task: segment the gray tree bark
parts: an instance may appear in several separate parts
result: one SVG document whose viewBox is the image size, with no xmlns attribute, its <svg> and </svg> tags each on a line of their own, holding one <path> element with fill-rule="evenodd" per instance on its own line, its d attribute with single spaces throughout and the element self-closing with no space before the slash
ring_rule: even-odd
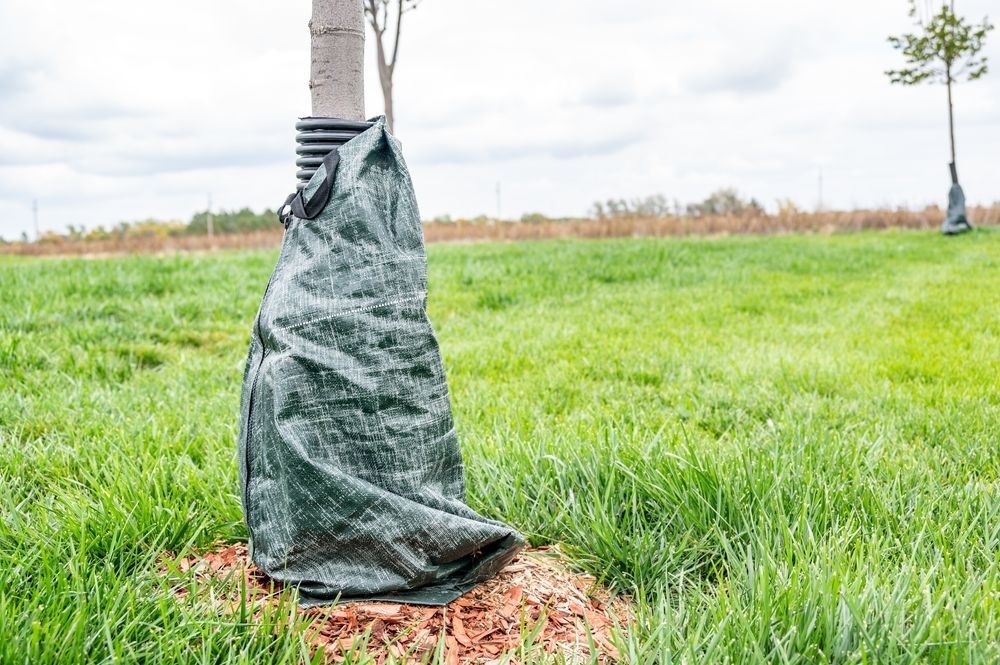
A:
<svg viewBox="0 0 1000 665">
<path fill-rule="evenodd" d="M 312 0 L 312 16 L 309 24 L 311 37 L 311 61 L 310 84 L 313 116 L 334 117 L 351 120 L 364 120 L 364 17 L 363 0 Z"/>
</svg>

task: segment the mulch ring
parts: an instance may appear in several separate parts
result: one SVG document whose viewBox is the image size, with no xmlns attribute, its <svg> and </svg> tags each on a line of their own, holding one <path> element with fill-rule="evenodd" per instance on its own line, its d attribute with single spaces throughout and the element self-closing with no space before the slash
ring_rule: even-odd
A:
<svg viewBox="0 0 1000 665">
<path fill-rule="evenodd" d="M 555 656 L 569 663 L 591 661 L 592 652 L 600 663 L 613 663 L 620 658 L 613 644 L 615 633 L 626 629 L 633 620 L 630 601 L 623 597 L 612 597 L 590 576 L 570 571 L 556 546 L 525 550 L 496 576 L 443 608 L 379 602 L 352 602 L 295 611 L 308 625 L 304 636 L 317 648 L 322 647 L 328 662 L 340 662 L 363 651 L 377 664 L 426 662 L 440 659 L 449 665 L 517 663 L 520 656 L 531 654 Z M 255 619 L 281 603 L 282 586 L 259 571 L 249 560 L 245 544 L 234 544 L 179 559 L 165 553 L 159 573 L 171 584 L 171 592 L 179 598 L 204 602 L 224 615 L 250 611 Z M 245 611 L 240 598 L 247 597 Z"/>
</svg>

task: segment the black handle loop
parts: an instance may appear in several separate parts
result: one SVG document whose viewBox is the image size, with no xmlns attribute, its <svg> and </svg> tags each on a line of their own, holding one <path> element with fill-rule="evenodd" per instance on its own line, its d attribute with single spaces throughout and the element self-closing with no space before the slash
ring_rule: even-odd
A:
<svg viewBox="0 0 1000 665">
<path fill-rule="evenodd" d="M 304 197 L 304 188 L 288 196 L 278 211 L 279 219 L 286 230 L 293 215 L 301 219 L 315 219 L 327 205 L 331 196 L 334 182 L 334 176 L 340 160 L 338 150 L 334 149 L 323 158 L 322 165 L 325 169 L 325 177 L 307 202 Z"/>
</svg>

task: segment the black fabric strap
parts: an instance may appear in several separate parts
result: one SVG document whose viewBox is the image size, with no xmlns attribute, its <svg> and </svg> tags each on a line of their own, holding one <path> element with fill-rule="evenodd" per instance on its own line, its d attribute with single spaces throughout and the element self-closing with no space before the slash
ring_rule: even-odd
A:
<svg viewBox="0 0 1000 665">
<path fill-rule="evenodd" d="M 286 229 L 293 216 L 303 219 L 315 219 L 326 206 L 332 193 L 335 174 L 339 161 L 339 153 L 335 148 L 324 157 L 322 165 L 325 169 L 325 177 L 307 202 L 304 197 L 304 189 L 288 196 L 278 211 L 279 219 Z"/>
</svg>

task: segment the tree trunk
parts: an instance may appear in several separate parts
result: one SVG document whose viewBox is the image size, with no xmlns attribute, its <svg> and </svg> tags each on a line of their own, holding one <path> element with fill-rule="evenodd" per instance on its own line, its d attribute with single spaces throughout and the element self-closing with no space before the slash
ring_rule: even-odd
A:
<svg viewBox="0 0 1000 665">
<path fill-rule="evenodd" d="M 364 120 L 364 17 L 362 0 L 312 0 L 312 17 L 309 24 L 311 37 L 311 73 L 310 84 L 313 116 L 341 118 L 351 120 Z"/>
<path fill-rule="evenodd" d="M 948 104 L 949 133 L 950 141 L 950 146 L 952 173 L 957 174 L 956 154 L 954 128 L 952 93 L 952 79 L 950 73 L 950 65 L 946 65 L 946 80 Z M 957 184 L 957 175 L 953 175 L 953 179 Z"/>
</svg>

